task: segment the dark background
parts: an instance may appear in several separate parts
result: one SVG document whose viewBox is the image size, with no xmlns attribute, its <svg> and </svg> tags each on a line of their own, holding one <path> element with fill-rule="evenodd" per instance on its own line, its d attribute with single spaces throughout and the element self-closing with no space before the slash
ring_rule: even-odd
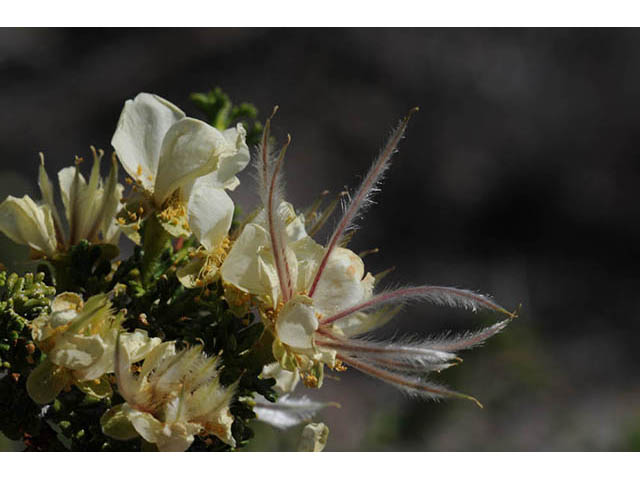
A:
<svg viewBox="0 0 640 480">
<path fill-rule="evenodd" d="M 455 285 L 489 293 L 508 309 L 522 304 L 521 317 L 484 348 L 465 353 L 465 363 L 441 376 L 452 387 L 478 397 L 486 407 L 482 410 L 463 400 L 435 403 L 408 399 L 391 387 L 350 370 L 318 391 L 298 391 L 314 398 L 339 401 L 343 406 L 320 415 L 332 428 L 328 450 L 640 450 L 639 313 L 637 269 L 640 236 L 638 190 L 640 139 L 640 34 L 637 30 L 395 29 L 24 30 L 0 29 L 0 194 L 36 195 L 37 151 L 44 151 L 50 175 L 72 163 L 74 154 L 87 155 L 90 144 L 107 149 L 124 101 L 142 91 L 157 93 L 197 116 L 187 95 L 219 85 L 236 101 L 252 101 L 265 117 L 276 103 L 281 107 L 274 124 L 280 138 L 292 133 L 287 169 L 288 198 L 301 208 L 310 203 L 321 190 L 355 187 L 394 124 L 413 106 L 420 106 L 383 188 L 351 246 L 356 251 L 379 246 L 382 253 L 367 258 L 367 267 L 374 273 L 394 264 L 397 268 L 387 283 Z M 427 334 L 486 325 L 497 317 L 416 305 L 403 312 L 386 332 Z M 294 449 L 301 429 L 282 435 L 270 427 L 259 427 L 254 449 Z M 244 173 L 234 199 L 248 208 L 258 202 L 249 173 Z M 28 264 L 10 260 L 24 251 L 1 239 L 0 259 L 11 268 L 24 269 Z"/>
</svg>

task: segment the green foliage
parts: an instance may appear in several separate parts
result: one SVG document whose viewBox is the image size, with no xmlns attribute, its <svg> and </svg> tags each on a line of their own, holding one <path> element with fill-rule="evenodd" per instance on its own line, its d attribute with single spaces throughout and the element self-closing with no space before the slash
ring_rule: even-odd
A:
<svg viewBox="0 0 640 480">
<path fill-rule="evenodd" d="M 42 262 L 37 269 L 46 274 L 48 282 L 54 284 L 58 292 L 69 291 L 80 293 L 89 296 L 105 291 L 108 284 L 106 278 L 111 271 L 112 267 L 111 261 L 118 256 L 119 251 L 116 246 L 109 244 L 91 244 L 85 240 L 81 240 L 78 244 L 74 245 L 69 251 L 48 262 Z"/>
<path fill-rule="evenodd" d="M 263 126 L 261 122 L 257 120 L 258 110 L 252 104 L 244 102 L 234 106 L 229 97 L 218 87 L 215 88 L 205 93 L 192 93 L 190 96 L 191 101 L 205 114 L 207 119 L 210 124 L 220 130 L 235 126 L 238 122 L 242 123 L 247 132 L 247 145 L 251 146 L 257 144 L 262 134 Z"/>
<path fill-rule="evenodd" d="M 221 383 L 226 386 L 238 382 L 237 395 L 230 408 L 235 420 L 231 430 L 239 448 L 244 446 L 253 435 L 249 423 L 255 416 L 251 407 L 237 400 L 257 393 L 275 401 L 274 380 L 258 378 L 263 364 L 253 351 L 263 334 L 263 325 L 250 315 L 240 318 L 231 313 L 220 286 L 215 283 L 206 288 L 187 289 L 181 285 L 175 274 L 177 267 L 187 260 L 195 242 L 192 238 L 175 247 L 152 220 L 145 225 L 148 250 L 136 246 L 131 257 L 121 262 L 112 262 L 115 252 L 104 245 L 92 245 L 84 241 L 72 247 L 67 254 L 46 265 L 40 265 L 41 272 L 36 275 L 28 274 L 24 277 L 0 273 L 0 353 L 4 367 L 0 384 L 0 430 L 11 439 L 22 439 L 29 450 L 118 451 L 141 450 L 141 438 L 124 442 L 111 439 L 103 434 L 98 420 L 112 406 L 124 402 L 119 396 L 98 400 L 73 387 L 59 395 L 54 404 L 43 408 L 35 404 L 26 394 L 25 381 L 42 356 L 33 343 L 28 325 L 38 315 L 49 312 L 50 300 L 56 289 L 43 282 L 48 272 L 50 281 L 83 295 L 85 299 L 96 293 L 113 291 L 113 307 L 127 312 L 124 327 L 130 329 L 140 328 L 165 341 L 175 340 L 180 348 L 201 342 L 208 355 L 220 355 L 223 366 L 220 373 Z M 203 451 L 229 450 L 229 446 L 212 436 L 205 438 L 198 437 L 190 450 Z"/>
<path fill-rule="evenodd" d="M 115 245 L 92 244 L 83 239 L 63 253 L 39 263 L 37 273 L 21 276 L 0 272 L 0 432 L 10 439 L 22 441 L 28 451 L 138 451 L 156 448 L 138 437 L 127 441 L 115 440 L 103 434 L 100 420 L 109 409 L 124 402 L 116 390 L 111 397 L 98 399 L 74 386 L 65 388 L 51 404 L 43 406 L 36 404 L 27 394 L 26 381 L 30 373 L 46 358 L 31 339 L 30 323 L 40 315 L 51 313 L 51 300 L 56 293 L 76 292 L 86 300 L 97 294 L 108 293 L 114 309 L 124 315 L 123 329 L 142 329 L 164 341 L 175 341 L 179 349 L 200 343 L 207 355 L 221 357 L 220 380 L 223 386 L 235 385 L 237 393 L 230 407 L 234 420 L 231 430 L 238 449 L 244 446 L 254 436 L 249 424 L 255 417 L 252 407 L 239 399 L 259 394 L 274 402 L 277 397 L 272 387 L 276 380 L 259 378 L 263 366 L 271 354 L 271 339 L 260 322 L 249 313 L 242 315 L 232 312 L 219 281 L 202 288 L 187 289 L 177 279 L 176 270 L 188 261 L 198 242 L 193 238 L 174 241 L 155 216 L 151 215 L 141 225 L 142 246 L 136 246 L 128 259 L 116 260 L 120 252 Z M 233 105 L 228 96 L 217 88 L 206 93 L 194 93 L 191 98 L 212 125 L 222 130 L 241 122 L 247 131 L 247 144 L 256 144 L 263 131 L 255 106 L 245 103 Z M 222 451 L 231 448 L 214 436 L 198 437 L 189 450 L 196 451 Z M 115 375 L 109 374 L 102 380 L 115 383 Z M 236 210 L 234 228 L 238 225 Z"/>
<path fill-rule="evenodd" d="M 22 440 L 25 432 L 32 432 L 40 430 L 38 416 L 41 410 L 26 394 L 26 380 L 28 375 L 40 359 L 40 353 L 35 347 L 28 327 L 31 320 L 49 311 L 50 301 L 49 297 L 55 293 L 55 288 L 44 284 L 44 274 L 27 274 L 21 277 L 14 273 L 10 275 L 5 272 L 0 272 L 0 430 L 11 440 Z"/>
</svg>

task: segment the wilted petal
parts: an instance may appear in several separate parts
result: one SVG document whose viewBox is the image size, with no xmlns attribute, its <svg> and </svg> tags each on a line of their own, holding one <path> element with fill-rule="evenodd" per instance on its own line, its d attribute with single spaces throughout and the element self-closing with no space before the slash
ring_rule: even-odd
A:
<svg viewBox="0 0 640 480">
<path fill-rule="evenodd" d="M 303 430 L 298 449 L 298 451 L 305 452 L 319 452 L 323 450 L 327 443 L 329 432 L 329 428 L 323 423 L 312 423 L 305 426 Z"/>
<path fill-rule="evenodd" d="M 165 136 L 170 127 L 186 116 L 179 108 L 158 96 L 140 92 L 133 100 L 127 100 L 120 116 L 117 127 L 111 142 L 126 172 L 133 178 L 140 181 L 143 187 L 149 191 L 153 191 L 154 182 L 156 178 L 162 143 Z"/>
</svg>

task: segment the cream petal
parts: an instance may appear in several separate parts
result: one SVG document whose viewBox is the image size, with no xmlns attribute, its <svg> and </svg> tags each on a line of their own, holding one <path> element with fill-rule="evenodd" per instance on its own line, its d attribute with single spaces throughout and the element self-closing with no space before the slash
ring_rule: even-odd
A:
<svg viewBox="0 0 640 480">
<path fill-rule="evenodd" d="M 83 239 L 94 241 L 97 233 L 98 220 L 103 202 L 104 193 L 100 185 L 99 168 L 99 158 L 96 158 L 88 184 L 83 176 L 76 167 L 68 167 L 61 170 L 58 175 L 62 199 L 70 231 L 69 243 L 74 244 Z"/>
<path fill-rule="evenodd" d="M 140 436 L 150 443 L 157 443 L 158 440 L 164 436 L 163 434 L 164 424 L 158 420 L 149 413 L 139 411 L 124 403 L 121 412 L 131 423 Z"/>
<path fill-rule="evenodd" d="M 81 335 L 64 335 L 49 354 L 49 357 L 54 364 L 73 370 L 81 369 L 88 367 L 99 360 L 102 356 L 105 350 L 105 345 L 100 336 L 96 335 L 89 336 Z"/>
<path fill-rule="evenodd" d="M 184 112 L 174 105 L 158 96 L 146 93 L 140 93 L 132 100 L 127 100 L 120 116 L 117 127 L 111 142 L 125 170 L 131 177 L 140 181 L 146 190 L 153 191 L 154 182 L 157 174 L 161 148 L 165 135 L 172 125 L 185 117 Z"/>
<path fill-rule="evenodd" d="M 187 117 L 175 123 L 167 132 L 162 143 L 157 175 L 154 190 L 154 198 L 157 205 L 161 205 L 175 190 L 194 181 L 199 177 L 208 174 L 217 168 L 220 157 L 226 150 L 226 140 L 220 131 L 202 121 Z"/>
<path fill-rule="evenodd" d="M 202 177 L 196 180 L 190 194 L 187 207 L 188 221 L 192 232 L 204 247 L 209 251 L 217 249 L 227 235 L 233 219 L 234 203 L 224 190 L 212 185 L 208 177 Z"/>
<path fill-rule="evenodd" d="M 167 425 L 166 424 L 161 436 L 156 443 L 156 445 L 159 451 L 168 452 L 184 452 L 190 447 L 194 440 L 194 434 L 198 433 L 201 429 L 199 425 L 188 423 L 184 424 L 177 424 Z"/>
<path fill-rule="evenodd" d="M 347 337 L 352 337 L 364 334 L 372 331 L 381 327 L 392 319 L 395 314 L 401 309 L 396 306 L 388 308 L 384 308 L 378 311 L 370 313 L 360 312 L 337 321 L 331 325 L 336 330 L 339 335 Z"/>
<path fill-rule="evenodd" d="M 143 359 L 157 346 L 163 341 L 159 338 L 155 337 L 150 338 L 145 330 L 137 329 L 131 333 L 126 332 L 120 334 L 120 341 L 129 354 L 130 361 L 135 363 Z"/>
<path fill-rule="evenodd" d="M 350 250 L 343 248 L 336 248 L 329 259 L 324 272 L 318 284 L 313 298 L 315 308 L 325 316 L 331 316 L 370 297 L 373 289 L 373 279 L 370 275 L 364 278 L 364 264 L 361 258 Z"/>
<path fill-rule="evenodd" d="M 215 423 L 215 427 L 211 429 L 211 424 L 209 424 L 210 432 L 222 441 L 233 448 L 235 448 L 236 444 L 235 440 L 232 434 L 232 426 L 234 419 L 228 407 L 219 410 L 216 415 L 213 423 Z"/>
<path fill-rule="evenodd" d="M 151 371 L 160 365 L 165 359 L 176 355 L 175 341 L 170 341 L 161 343 L 151 350 L 151 351 L 145 358 L 139 376 L 142 378 L 146 377 Z"/>
<path fill-rule="evenodd" d="M 63 292 L 56 296 L 51 305 L 52 312 L 60 312 L 64 311 L 71 310 L 78 312 L 82 310 L 84 306 L 84 302 L 82 296 L 74 292 Z"/>
<path fill-rule="evenodd" d="M 61 169 L 58 173 L 58 181 L 59 183 L 61 196 L 67 220 L 69 221 L 72 214 L 71 195 L 72 187 L 77 170 L 76 167 L 68 167 Z M 82 184 L 86 184 L 84 177 L 79 173 L 78 181 Z"/>
<path fill-rule="evenodd" d="M 56 253 L 57 244 L 54 224 L 50 209 L 47 205 L 39 206 L 27 195 L 20 199 L 9 195 L 0 205 L 0 231 L 16 243 L 23 244 L 48 256 L 52 256 Z"/>
<path fill-rule="evenodd" d="M 39 169 L 38 184 L 42 193 L 42 197 L 46 205 L 48 205 L 52 213 L 55 227 L 61 242 L 65 242 L 63 235 L 63 225 L 57 208 L 55 204 L 54 193 L 54 187 L 46 171 L 44 164 L 44 157 L 42 153 L 40 155 L 41 161 Z"/>
<path fill-rule="evenodd" d="M 313 302 L 309 297 L 298 295 L 285 304 L 278 317 L 275 326 L 278 339 L 283 343 L 295 349 L 308 349 L 313 348 L 313 336 L 318 327 L 318 320 L 315 312 L 312 306 Z"/>
<path fill-rule="evenodd" d="M 269 236 L 265 229 L 255 224 L 247 224 L 226 258 L 221 267 L 221 275 L 224 281 L 243 291 L 259 296 L 269 296 L 273 299 L 277 299 L 278 285 L 278 279 L 271 251 L 265 246 L 269 244 Z"/>
<path fill-rule="evenodd" d="M 290 248 L 296 257 L 297 273 L 296 288 L 298 292 L 305 291 L 312 282 L 318 266 L 321 261 L 324 254 L 324 248 L 310 237 L 305 236 L 289 244 Z"/>
</svg>

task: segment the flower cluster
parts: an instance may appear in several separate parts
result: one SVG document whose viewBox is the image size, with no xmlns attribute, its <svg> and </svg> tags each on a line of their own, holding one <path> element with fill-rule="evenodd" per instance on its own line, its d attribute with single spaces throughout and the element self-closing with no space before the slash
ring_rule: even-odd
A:
<svg viewBox="0 0 640 480">
<path fill-rule="evenodd" d="M 348 198 L 336 227 L 324 244 L 313 238 L 337 206 L 338 198 L 321 213 L 319 201 L 303 213 L 286 200 L 283 181 L 285 156 L 290 139 L 278 150 L 271 135 L 272 115 L 265 124 L 253 157 L 262 205 L 240 222 L 230 194 L 240 183 L 237 175 L 251 162 L 247 138 L 258 137 L 248 122 L 214 113 L 215 126 L 185 115 L 179 108 L 158 96 L 143 93 L 126 102 L 111 143 L 115 151 L 107 180 L 99 174 L 103 151 L 91 148 L 94 162 L 88 181 L 80 172 L 81 159 L 58 174 L 66 224 L 59 213 L 42 155 L 39 178 L 43 202 L 9 196 L 0 206 L 0 230 L 15 242 L 27 245 L 57 288 L 65 288 L 28 324 L 37 354 L 23 386 L 32 400 L 42 406 L 56 401 L 62 406 L 73 391 L 83 393 L 86 402 L 100 402 L 99 427 L 80 428 L 71 437 L 73 447 L 90 431 L 95 439 L 113 439 L 112 448 L 131 448 L 132 442 L 169 451 L 217 447 L 238 448 L 251 436 L 245 426 L 254 417 L 283 429 L 306 421 L 327 404 L 291 395 L 301 381 L 308 388 L 322 387 L 326 368 L 339 372 L 351 367 L 416 396 L 433 399 L 452 397 L 476 399 L 433 382 L 428 375 L 460 363 L 459 352 L 479 345 L 503 329 L 514 316 L 488 297 L 468 290 L 427 285 L 380 290 L 381 275 L 368 274 L 362 257 L 347 248 L 359 220 L 379 186 L 415 109 L 400 121 L 359 186 Z M 475 310 L 487 309 L 507 317 L 478 331 L 420 339 L 381 341 L 369 334 L 387 323 L 405 305 L 415 300 Z M 324 424 L 309 424 L 304 430 L 299 449 L 310 451 L 324 449 L 329 429 Z M 103 249 L 117 245 L 122 232 L 137 245 L 131 258 L 121 259 Z M 128 194 L 118 182 L 117 159 L 127 174 Z M 59 430 L 71 429 L 69 419 L 58 421 Z M 236 112 L 255 113 L 246 107 Z"/>
</svg>

